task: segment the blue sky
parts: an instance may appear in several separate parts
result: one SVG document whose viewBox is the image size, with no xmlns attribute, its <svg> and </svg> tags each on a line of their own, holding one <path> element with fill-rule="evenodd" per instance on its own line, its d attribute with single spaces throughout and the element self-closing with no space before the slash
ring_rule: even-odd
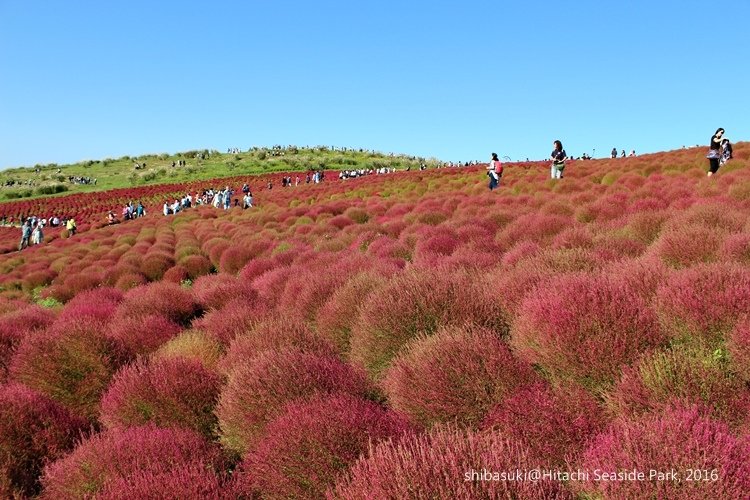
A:
<svg viewBox="0 0 750 500">
<path fill-rule="evenodd" d="M 422 2 L 285 1 L 143 2 L 0 0 L 0 168 L 208 148 L 219 149 L 279 144 L 348 146 L 456 160 L 486 159 L 491 151 L 514 159 L 547 158 L 554 138 L 562 140 L 569 154 L 606 155 L 613 148 L 650 152 L 706 143 L 719 125 L 733 141 L 750 139 L 750 72 L 747 21 L 750 16 L 750 1 L 700 2 L 696 1 L 628 2 L 576 1 L 536 2 Z"/>
</svg>

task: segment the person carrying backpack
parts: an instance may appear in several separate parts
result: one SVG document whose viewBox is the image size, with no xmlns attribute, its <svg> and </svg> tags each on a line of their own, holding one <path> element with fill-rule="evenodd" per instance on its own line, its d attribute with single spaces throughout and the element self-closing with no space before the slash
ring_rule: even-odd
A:
<svg viewBox="0 0 750 500">
<path fill-rule="evenodd" d="M 489 187 L 490 191 L 496 189 L 499 185 L 500 177 L 502 176 L 503 168 L 502 163 L 500 162 L 496 153 L 492 153 L 490 162 L 487 168 L 487 174 L 489 178 Z"/>
</svg>

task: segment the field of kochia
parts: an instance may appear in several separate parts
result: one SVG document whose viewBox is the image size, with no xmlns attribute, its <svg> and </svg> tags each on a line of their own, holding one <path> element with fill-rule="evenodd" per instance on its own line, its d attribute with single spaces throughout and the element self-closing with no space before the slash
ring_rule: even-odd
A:
<svg viewBox="0 0 750 500">
<path fill-rule="evenodd" d="M 344 499 L 431 498 L 671 498 L 746 498 L 750 485 L 750 143 L 738 143 L 733 161 L 708 179 L 704 147 L 622 159 L 568 162 L 563 180 L 551 181 L 546 163 L 507 164 L 499 190 L 489 192 L 484 166 L 394 173 L 341 181 L 333 175 L 319 185 L 264 189 L 267 178 L 235 178 L 220 182 L 237 188 L 249 180 L 258 206 L 247 210 L 198 207 L 164 218 L 157 207 L 163 197 L 198 187 L 179 185 L 150 186 L 95 195 L 118 203 L 152 194 L 148 217 L 103 227 L 104 208 L 82 195 L 33 200 L 39 212 L 62 206 L 85 213 L 81 233 L 0 257 L 0 497 L 85 498 L 331 498 Z M 511 476 L 519 472 L 526 480 L 481 480 L 483 474 Z M 550 473 L 531 481 L 534 470 Z M 18 228 L 9 237 L 17 246 Z"/>
</svg>

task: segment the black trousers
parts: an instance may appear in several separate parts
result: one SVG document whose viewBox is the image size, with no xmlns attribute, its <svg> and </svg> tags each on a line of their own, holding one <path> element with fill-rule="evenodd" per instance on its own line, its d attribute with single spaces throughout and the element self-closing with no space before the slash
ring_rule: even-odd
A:
<svg viewBox="0 0 750 500">
<path fill-rule="evenodd" d="M 710 169 L 709 167 L 710 172 L 714 174 L 718 171 L 719 167 L 719 159 L 709 159 L 710 165 Z"/>
</svg>

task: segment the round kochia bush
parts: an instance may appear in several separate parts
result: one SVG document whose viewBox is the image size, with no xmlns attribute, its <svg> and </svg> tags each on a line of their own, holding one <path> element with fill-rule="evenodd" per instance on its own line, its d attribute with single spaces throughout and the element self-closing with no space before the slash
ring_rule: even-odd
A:
<svg viewBox="0 0 750 500">
<path fill-rule="evenodd" d="M 730 360 L 732 368 L 745 382 L 750 382 L 750 315 L 738 323 L 730 334 L 727 346 L 730 356 Z"/>
<path fill-rule="evenodd" d="M 574 484 L 586 494 L 611 498 L 659 498 L 682 499 L 707 498 L 745 498 L 750 490 L 750 440 L 733 436 L 726 425 L 706 418 L 698 408 L 682 408 L 676 407 L 661 415 L 649 415 L 632 421 L 620 420 L 595 439 L 581 461 L 581 468 L 593 471 L 597 469 L 611 473 L 623 471 L 679 471 L 682 481 L 661 480 L 627 481 L 592 481 Z M 686 481 L 687 471 L 696 471 L 699 475 L 694 477 L 695 481 Z"/>
<path fill-rule="evenodd" d="M 187 324 L 200 310 L 198 305 L 189 291 L 176 284 L 165 282 L 158 282 L 128 290 L 117 311 L 116 318 L 133 317 L 141 317 L 153 314 L 158 314 L 180 324 Z"/>
<path fill-rule="evenodd" d="M 428 434 L 417 435 L 411 434 L 400 439 L 383 441 L 371 450 L 369 456 L 361 458 L 339 482 L 334 490 L 329 491 L 328 497 L 349 500 L 367 500 L 375 498 L 447 498 L 467 500 L 477 498 L 534 498 L 555 499 L 572 498 L 562 488 L 562 482 L 541 480 L 536 482 L 522 481 L 481 480 L 482 474 L 502 471 L 529 470 L 538 465 L 530 460 L 525 450 L 519 445 L 503 437 L 498 432 L 480 433 L 467 432 L 438 426 Z"/>
<path fill-rule="evenodd" d="M 461 271 L 431 270 L 412 269 L 397 276 L 376 291 L 362 308 L 359 318 L 352 332 L 350 357 L 357 364 L 364 367 L 374 376 L 379 378 L 405 344 L 418 336 L 434 334 L 441 326 L 462 325 L 469 322 L 503 334 L 505 328 L 493 298 L 475 285 L 475 278 Z"/>
<path fill-rule="evenodd" d="M 462 426 L 474 427 L 483 419 L 492 406 L 501 402 L 519 386 L 532 383 L 537 377 L 530 366 L 513 355 L 505 342 L 496 333 L 476 327 L 465 326 L 454 328 L 444 328 L 434 335 L 418 338 L 408 344 L 395 359 L 392 365 L 386 370 L 382 383 L 390 404 L 394 409 L 404 412 L 414 422 L 428 427 L 440 422 L 455 422 Z"/>
<path fill-rule="evenodd" d="M 219 375 L 204 368 L 200 362 L 181 358 L 155 360 L 147 364 L 141 361 L 122 368 L 114 377 L 107 391 L 102 398 L 100 421 L 108 428 L 132 427 L 151 422 L 160 427 L 186 427 L 197 431 L 209 437 L 213 436 L 216 420 L 213 411 L 217 401 L 222 380 Z"/>
<path fill-rule="evenodd" d="M 46 394 L 78 415 L 94 421 L 99 414 L 99 401 L 113 374 L 127 359 L 120 345 L 105 336 L 98 321 L 85 318 L 76 321 L 56 322 L 54 326 L 42 332 L 28 336 L 21 342 L 10 366 L 10 378 Z"/>
<path fill-rule="evenodd" d="M 95 496 L 118 481 L 128 482 L 132 476 L 137 485 L 142 474 L 157 475 L 169 475 L 173 472 L 195 467 L 200 470 L 222 472 L 226 464 L 219 448 L 192 431 L 185 429 L 162 429 L 149 425 L 119 430 L 112 430 L 97 434 L 78 445 L 71 454 L 49 466 L 42 479 L 44 498 L 87 498 Z"/>
<path fill-rule="evenodd" d="M 197 499 L 216 500 L 228 497 L 224 492 L 222 475 L 218 474 L 201 464 L 189 464 L 175 467 L 167 471 L 139 471 L 125 477 L 119 477 L 109 482 L 95 497 L 99 500 L 122 500 L 135 499 L 174 500 Z"/>
<path fill-rule="evenodd" d="M 373 390 L 364 373 L 332 356 L 306 352 L 291 348 L 282 350 L 264 351 L 251 359 L 243 366 L 237 367 L 232 371 L 227 384 L 222 391 L 216 411 L 219 421 L 222 444 L 230 451 L 242 454 L 254 446 L 262 435 L 269 420 L 277 416 L 286 403 L 298 398 L 308 398 L 315 395 L 341 392 L 366 397 L 372 395 Z"/>
<path fill-rule="evenodd" d="M 347 395 L 333 395 L 314 398 L 308 401 L 288 403 L 281 415 L 268 424 L 267 434 L 259 443 L 256 450 L 246 456 L 237 475 L 237 494 L 253 498 L 253 494 L 266 498 L 322 498 L 327 488 L 335 484 L 336 479 L 372 445 L 383 439 L 400 435 L 409 428 L 405 418 L 384 409 L 374 402 Z"/>
<path fill-rule="evenodd" d="M 59 458 L 74 446 L 75 441 L 80 437 L 87 427 L 85 420 L 75 417 L 66 409 L 47 397 L 20 384 L 0 385 L 0 494 L 3 498 L 26 497 L 32 496 L 38 492 L 39 486 L 38 478 L 45 463 Z"/>
<path fill-rule="evenodd" d="M 750 269 L 733 264 L 714 264 L 697 266 L 677 272 L 670 278 L 669 282 L 658 289 L 656 295 L 656 309 L 660 320 L 668 334 L 679 339 L 702 340 L 709 343 L 720 342 L 750 309 Z"/>
<path fill-rule="evenodd" d="M 55 317 L 54 313 L 38 306 L 29 306 L 25 307 L 19 304 L 19 309 L 15 311 L 3 313 L 0 317 L 0 383 L 4 381 L 7 375 L 8 366 L 18 344 L 29 334 L 43 329 L 47 327 L 54 321 Z"/>
<path fill-rule="evenodd" d="M 587 442 L 601 430 L 605 423 L 604 415 L 596 400 L 583 389 L 573 384 L 568 384 L 553 388 L 541 382 L 528 386 L 522 387 L 491 411 L 483 423 L 484 428 L 494 429 L 515 442 L 525 445 L 533 462 L 539 465 L 551 468 L 562 467 L 567 463 L 573 463 L 583 450 Z"/>
<path fill-rule="evenodd" d="M 699 404 L 710 410 L 713 417 L 732 424 L 741 424 L 748 419 L 750 408 L 750 392 L 746 390 L 744 382 L 729 371 L 726 361 L 717 357 L 708 349 L 682 345 L 675 345 L 671 349 L 656 351 L 643 356 L 635 366 L 623 369 L 622 378 L 607 397 L 608 404 L 615 413 L 630 418 L 647 413 L 655 413 L 663 411 L 675 401 L 679 400 L 684 404 Z"/>
<path fill-rule="evenodd" d="M 521 357 L 539 366 L 554 379 L 574 381 L 595 392 L 606 388 L 619 375 L 621 366 L 632 362 L 643 352 L 663 342 L 664 338 L 653 313 L 642 297 L 621 279 L 610 276 L 579 273 L 559 277 L 541 284 L 528 295 L 522 304 L 512 328 L 511 342 Z"/>
</svg>

